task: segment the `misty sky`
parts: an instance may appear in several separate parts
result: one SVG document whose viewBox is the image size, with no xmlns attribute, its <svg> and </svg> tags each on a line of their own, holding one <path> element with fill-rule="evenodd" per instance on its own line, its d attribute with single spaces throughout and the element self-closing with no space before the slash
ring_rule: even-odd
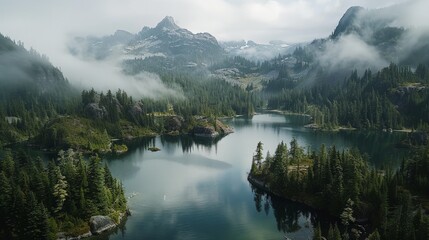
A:
<svg viewBox="0 0 429 240">
<path fill-rule="evenodd" d="M 349 7 L 358 5 L 367 8 L 379 8 L 413 0 L 173 0 L 41 0 L 0 0 L 0 33 L 13 39 L 22 41 L 27 49 L 32 47 L 41 53 L 46 54 L 54 65 L 59 66 L 68 78 L 85 86 L 90 82 L 99 81 L 99 85 L 103 85 L 107 82 L 116 83 L 107 87 L 114 89 L 123 84 L 122 77 L 117 73 L 121 70 L 108 68 L 116 64 L 104 65 L 109 63 L 91 63 L 80 61 L 70 55 L 67 50 L 67 41 L 76 36 L 85 36 L 89 35 L 100 36 L 113 34 L 118 28 L 134 33 L 139 32 L 143 26 L 153 27 L 167 15 L 174 17 L 178 25 L 193 32 L 208 32 L 212 34 L 219 40 L 251 40 L 261 43 L 266 43 L 272 40 L 282 40 L 290 43 L 308 41 L 329 36 L 334 30 L 340 18 Z M 156 79 L 152 79 L 155 87 L 160 82 Z"/>
<path fill-rule="evenodd" d="M 194 32 L 209 32 L 221 40 L 235 40 L 248 39 L 260 42 L 267 42 L 271 40 L 283 40 L 289 42 L 309 41 L 315 38 L 326 37 L 332 32 L 345 10 L 351 6 L 358 5 L 368 8 L 379 8 L 406 1 L 404 0 L 173 0 L 75 0 L 39 0 L 35 1 L 9 0 L 0 0 L 0 32 L 13 38 L 24 41 L 27 46 L 33 46 L 41 51 L 46 47 L 44 41 L 58 41 L 57 36 L 62 38 L 72 35 L 104 35 L 113 33 L 117 29 L 123 29 L 134 33 L 139 31 L 144 25 L 153 26 L 167 15 L 173 16 L 179 25 Z"/>
</svg>

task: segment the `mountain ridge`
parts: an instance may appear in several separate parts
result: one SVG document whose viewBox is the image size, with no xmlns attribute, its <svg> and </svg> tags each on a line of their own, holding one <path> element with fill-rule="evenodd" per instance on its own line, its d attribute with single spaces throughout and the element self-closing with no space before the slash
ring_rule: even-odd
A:
<svg viewBox="0 0 429 240">
<path fill-rule="evenodd" d="M 188 61 L 204 63 L 205 62 L 210 62 L 221 57 L 224 53 L 216 38 L 209 33 L 194 33 L 184 28 L 179 27 L 175 22 L 174 18 L 170 16 L 166 16 L 153 28 L 145 26 L 141 31 L 135 34 L 122 30 L 118 30 L 112 35 L 99 38 L 95 37 L 77 38 L 74 41 L 69 47 L 71 53 L 85 57 L 92 57 L 98 60 L 102 60 L 116 54 L 122 55 L 124 59 L 145 58 L 155 56 L 166 58 L 179 58 Z M 91 53 L 89 55 L 85 52 Z"/>
</svg>

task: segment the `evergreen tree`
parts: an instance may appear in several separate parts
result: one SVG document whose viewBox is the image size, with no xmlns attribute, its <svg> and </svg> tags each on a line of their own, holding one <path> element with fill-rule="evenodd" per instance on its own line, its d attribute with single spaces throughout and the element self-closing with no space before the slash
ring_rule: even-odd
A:
<svg viewBox="0 0 429 240">
<path fill-rule="evenodd" d="M 314 230 L 313 240 L 322 240 L 323 238 L 322 239 L 322 234 L 321 229 L 320 222 L 318 222 L 317 226 Z"/>
<path fill-rule="evenodd" d="M 336 240 L 342 240 L 341 234 L 337 224 L 335 222 L 334 229 L 334 235 L 333 239 Z"/>
<path fill-rule="evenodd" d="M 67 190 L 68 184 L 64 176 L 62 175 L 59 167 L 55 167 L 54 171 L 55 177 L 55 184 L 53 187 L 53 196 L 55 200 L 55 206 L 54 211 L 55 213 L 59 213 L 62 209 L 68 195 Z"/>
<path fill-rule="evenodd" d="M 263 157 L 263 149 L 262 144 L 263 146 L 262 142 L 258 142 L 256 150 L 256 155 L 254 156 L 256 161 L 256 165 L 257 165 L 259 171 L 261 169 L 261 165 Z"/>
<path fill-rule="evenodd" d="M 12 205 L 12 188 L 9 181 L 6 177 L 3 171 L 1 171 L 0 174 L 0 239 L 7 239 L 10 235 L 10 231 L 9 229 L 11 228 L 10 223 L 11 223 L 10 208 Z"/>
<path fill-rule="evenodd" d="M 57 161 L 49 161 L 46 168 L 40 159 L 32 160 L 28 154 L 5 154 L 0 149 L 0 239 L 57 239 L 56 232 L 61 231 L 69 232 L 81 231 L 83 223 L 87 222 L 91 216 L 98 214 L 117 214 L 126 210 L 126 201 L 122 185 L 112 177 L 109 171 L 100 165 L 99 158 L 94 162 L 90 168 L 94 180 L 89 183 L 86 179 L 87 163 L 79 156 L 72 151 L 60 152 Z M 96 192 L 96 196 L 91 196 L 92 191 Z M 108 186 L 105 182 L 105 178 L 110 182 Z M 5 175 L 5 169 L 11 176 Z M 13 169 L 7 167 L 14 165 Z M 103 198 L 106 194 L 110 197 Z M 108 173 L 106 177 L 104 171 Z"/>
<path fill-rule="evenodd" d="M 375 229 L 373 233 L 372 233 L 368 236 L 368 240 L 381 240 L 381 237 L 377 229 Z"/>
<path fill-rule="evenodd" d="M 105 179 L 104 175 L 104 171 L 101 165 L 99 156 L 94 156 L 90 158 L 88 179 L 89 187 L 90 197 L 92 201 L 95 205 L 98 210 L 98 213 L 101 214 L 105 213 L 107 209 L 107 199 L 105 194 L 104 185 L 105 184 L 104 179 Z"/>
<path fill-rule="evenodd" d="M 329 240 L 333 240 L 335 239 L 334 230 L 332 226 L 332 224 L 329 225 L 329 226 L 327 238 Z"/>
</svg>

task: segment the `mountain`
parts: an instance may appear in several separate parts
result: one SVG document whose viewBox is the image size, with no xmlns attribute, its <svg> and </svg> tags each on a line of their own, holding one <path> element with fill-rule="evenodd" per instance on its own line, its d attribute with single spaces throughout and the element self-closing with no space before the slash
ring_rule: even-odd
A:
<svg viewBox="0 0 429 240">
<path fill-rule="evenodd" d="M 365 50 L 373 51 L 376 54 L 384 61 L 386 65 L 391 62 L 408 65 L 415 67 L 420 63 L 429 64 L 429 30 L 425 27 L 419 27 L 420 23 L 409 20 L 410 15 L 418 6 L 419 0 L 409 4 L 401 4 L 379 9 L 365 9 L 361 7 L 352 7 L 348 9 L 340 20 L 330 39 L 336 42 L 340 42 L 345 39 L 353 37 L 362 44 L 365 44 Z"/>
<path fill-rule="evenodd" d="M 18 93 L 29 91 L 37 92 L 37 94 L 44 93 L 55 93 L 58 89 L 67 88 L 69 87 L 68 81 L 66 80 L 61 71 L 50 63 L 47 57 L 38 53 L 34 49 L 26 50 L 21 42 L 16 43 L 10 39 L 0 34 L 0 91 L 4 98 L 15 91 Z"/>
<path fill-rule="evenodd" d="M 112 35 L 99 38 L 95 37 L 77 38 L 69 45 L 70 52 L 78 56 L 85 58 L 94 58 L 100 60 L 110 57 L 119 58 L 123 60 L 138 59 L 144 59 L 150 57 L 159 57 L 182 62 L 188 64 L 208 64 L 222 57 L 225 54 L 215 37 L 208 33 L 193 33 L 186 29 L 182 28 L 177 25 L 172 17 L 167 16 L 153 28 L 145 27 L 136 34 L 132 34 L 125 31 L 118 31 Z"/>
<path fill-rule="evenodd" d="M 138 33 L 135 39 L 131 41 L 125 49 L 127 54 L 138 57 L 139 56 L 144 56 L 147 54 L 160 54 L 167 56 L 181 57 L 190 60 L 202 60 L 202 61 L 211 59 L 215 60 L 221 56 L 223 52 L 215 37 L 208 33 L 200 33 L 194 34 L 186 29 L 180 27 L 176 25 L 173 18 L 167 16 L 154 28 L 143 28 L 141 32 Z"/>
<path fill-rule="evenodd" d="M 350 7 L 342 16 L 332 34 L 325 38 L 315 40 L 308 45 L 296 48 L 291 56 L 284 56 L 280 61 L 286 63 L 278 66 L 288 73 L 283 80 L 273 79 L 278 82 L 274 86 L 286 86 L 284 80 L 295 83 L 291 86 L 308 86 L 315 83 L 326 82 L 335 84 L 349 76 L 353 70 L 357 70 L 358 74 L 362 74 L 368 69 L 377 71 L 388 66 L 393 63 L 401 66 L 405 65 L 414 69 L 420 64 L 429 65 L 429 30 L 426 23 L 413 21 L 410 15 L 415 14 L 419 1 L 415 1 L 408 4 L 400 4 L 378 9 L 366 9 L 358 6 Z M 281 88 L 276 87 L 272 89 L 280 90 Z"/>
<path fill-rule="evenodd" d="M 0 34 L 0 146 L 6 144 L 24 140 L 38 133 L 38 130 L 52 117 L 65 113 L 66 109 L 71 106 L 74 100 L 72 96 L 77 96 L 76 92 L 70 85 L 63 75 L 61 71 L 50 63 L 46 56 L 41 55 L 34 50 L 26 50 L 21 42 L 16 43 L 10 39 Z"/>
<path fill-rule="evenodd" d="M 83 58 L 94 58 L 98 60 L 104 59 L 111 55 L 118 54 L 122 53 L 122 47 L 131 41 L 135 36 L 127 31 L 121 30 L 117 30 L 113 35 L 101 37 L 102 38 L 92 37 L 83 38 L 81 37 L 76 37 L 73 42 L 69 44 L 69 49 L 72 54 L 77 56 L 78 55 Z"/>
<path fill-rule="evenodd" d="M 281 41 L 271 41 L 267 44 L 260 44 L 253 41 L 247 41 L 243 40 L 241 41 L 233 41 L 221 42 L 220 44 L 229 55 L 234 56 L 240 56 L 252 61 L 264 61 L 269 60 L 278 56 L 279 55 L 285 55 L 293 52 L 296 47 L 303 44 L 289 44 L 285 42 Z"/>
<path fill-rule="evenodd" d="M 354 24 L 357 19 L 359 14 L 365 9 L 359 6 L 355 6 L 349 8 L 342 17 L 339 22 L 333 33 L 332 37 L 336 38 L 338 37 L 342 34 L 350 33 L 353 29 Z"/>
</svg>

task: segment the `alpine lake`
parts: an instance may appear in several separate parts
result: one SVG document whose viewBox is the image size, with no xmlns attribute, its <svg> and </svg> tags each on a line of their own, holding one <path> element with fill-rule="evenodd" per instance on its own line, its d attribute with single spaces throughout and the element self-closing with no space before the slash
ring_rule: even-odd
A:
<svg viewBox="0 0 429 240">
<path fill-rule="evenodd" d="M 108 165 L 114 177 L 121 180 L 125 189 L 131 214 L 117 229 L 91 239 L 199 239 L 285 239 L 285 235 L 291 239 L 311 239 L 313 235 L 313 228 L 319 221 L 325 230 L 332 218 L 298 203 L 270 196 L 252 188 L 247 179 L 247 175 L 250 170 L 251 160 L 258 142 L 262 141 L 265 154 L 268 150 L 272 154 L 280 141 L 288 143 L 295 137 L 300 145 L 311 151 L 318 150 L 321 144 L 328 146 L 335 145 L 338 149 L 357 148 L 368 157 L 369 163 L 377 167 L 397 168 L 407 151 L 393 147 L 404 135 L 400 133 L 347 131 L 331 132 L 315 131 L 304 127 L 309 118 L 304 116 L 264 113 L 248 118 L 237 117 L 223 120 L 234 129 L 234 133 L 215 139 L 195 138 L 188 136 L 162 136 L 134 140 L 129 146 L 129 151 L 122 155 L 105 156 L 104 160 Z M 158 153 L 149 151 L 148 147 L 157 147 L 161 149 Z"/>
</svg>

